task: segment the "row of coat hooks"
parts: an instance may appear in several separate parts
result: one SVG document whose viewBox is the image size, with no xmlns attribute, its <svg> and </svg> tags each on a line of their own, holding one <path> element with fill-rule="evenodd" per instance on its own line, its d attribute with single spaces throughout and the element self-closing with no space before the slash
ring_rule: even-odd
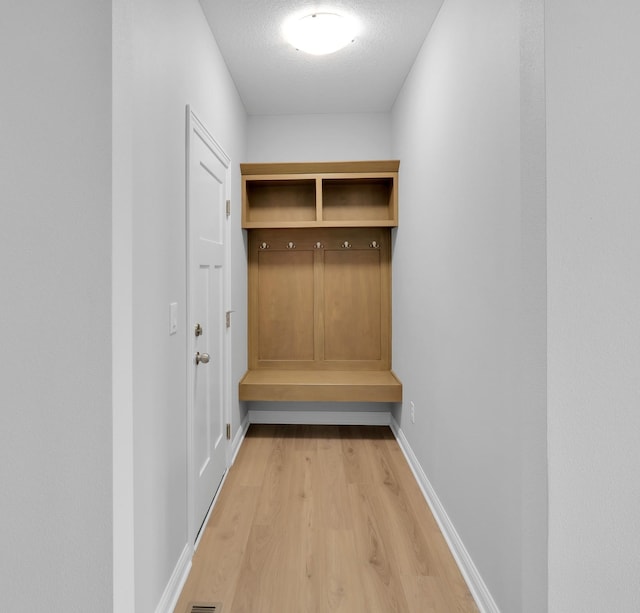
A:
<svg viewBox="0 0 640 613">
<path fill-rule="evenodd" d="M 290 241 L 285 244 L 285 249 L 297 249 L 296 242 Z M 266 250 L 271 248 L 271 244 L 263 241 L 259 245 L 260 250 Z M 369 247 L 372 249 L 380 249 L 380 243 L 374 240 L 369 243 Z M 344 249 L 348 249 L 352 248 L 352 244 L 346 240 L 341 243 L 340 247 Z M 323 249 L 326 247 L 322 242 L 318 241 L 313 246 L 314 249 Z"/>
</svg>

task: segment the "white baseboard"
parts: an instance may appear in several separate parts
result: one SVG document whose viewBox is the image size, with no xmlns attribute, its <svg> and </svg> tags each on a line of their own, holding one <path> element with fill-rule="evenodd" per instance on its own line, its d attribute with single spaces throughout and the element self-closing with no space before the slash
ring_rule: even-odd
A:
<svg viewBox="0 0 640 613">
<path fill-rule="evenodd" d="M 189 574 L 192 562 L 192 549 L 188 543 L 185 546 L 175 567 L 171 577 L 155 610 L 155 613 L 173 613 L 179 597 Z"/>
<path fill-rule="evenodd" d="M 313 425 L 391 425 L 391 413 L 387 411 L 376 412 L 372 411 L 299 411 L 257 410 L 248 410 L 248 422 L 258 424 Z"/>
<path fill-rule="evenodd" d="M 440 529 L 468 587 L 481 613 L 500 613 L 499 609 L 450 519 L 447 514 L 445 509 L 428 479 L 397 421 L 392 417 L 390 423 L 391 428 L 403 452 Z"/>
</svg>

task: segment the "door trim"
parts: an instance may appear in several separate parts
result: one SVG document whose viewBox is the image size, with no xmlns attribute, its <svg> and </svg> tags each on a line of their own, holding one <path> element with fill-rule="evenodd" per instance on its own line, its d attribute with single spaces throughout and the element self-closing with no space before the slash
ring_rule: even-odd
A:
<svg viewBox="0 0 640 613">
<path fill-rule="evenodd" d="M 195 538 L 200 525 L 195 525 L 194 512 L 194 483 L 193 474 L 194 470 L 193 449 L 193 395 L 191 382 L 194 375 L 195 364 L 191 358 L 192 342 L 189 326 L 191 307 L 191 273 L 190 200 L 190 172 L 192 133 L 197 133 L 225 168 L 225 200 L 230 198 L 231 169 L 230 171 L 231 160 L 190 106 L 186 105 L 186 125 L 185 212 L 186 272 L 185 295 L 185 312 L 184 323 L 186 334 L 187 422 L 187 541 L 192 555 L 196 548 Z M 226 423 L 231 423 L 231 328 L 225 328 L 223 343 L 224 352 L 223 371 L 223 415 Z M 224 288 L 223 305 L 225 311 L 232 310 L 230 304 L 230 222 L 225 216 L 224 233 L 224 246 L 225 260 L 223 284 Z M 223 443 L 225 447 L 225 469 L 228 470 L 230 457 L 230 441 L 225 439 Z"/>
</svg>

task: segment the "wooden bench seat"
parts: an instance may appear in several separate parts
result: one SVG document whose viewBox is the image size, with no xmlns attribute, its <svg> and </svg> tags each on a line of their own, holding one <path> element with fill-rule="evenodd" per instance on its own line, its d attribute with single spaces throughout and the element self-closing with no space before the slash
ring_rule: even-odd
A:
<svg viewBox="0 0 640 613">
<path fill-rule="evenodd" d="M 239 385 L 239 398 L 243 401 L 325 401 L 348 402 L 402 402 L 402 385 L 392 371 L 345 371 L 311 370 L 275 370 L 261 369 L 247 371 Z"/>
</svg>

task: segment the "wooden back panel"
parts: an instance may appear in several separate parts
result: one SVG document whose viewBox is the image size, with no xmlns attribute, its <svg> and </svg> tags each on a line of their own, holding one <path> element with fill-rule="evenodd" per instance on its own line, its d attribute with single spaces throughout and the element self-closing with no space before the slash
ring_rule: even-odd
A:
<svg viewBox="0 0 640 613">
<path fill-rule="evenodd" d="M 391 362 L 391 301 L 390 230 L 386 228 L 312 228 L 308 229 L 255 229 L 249 235 L 249 369 L 374 370 L 389 370 Z"/>
</svg>

